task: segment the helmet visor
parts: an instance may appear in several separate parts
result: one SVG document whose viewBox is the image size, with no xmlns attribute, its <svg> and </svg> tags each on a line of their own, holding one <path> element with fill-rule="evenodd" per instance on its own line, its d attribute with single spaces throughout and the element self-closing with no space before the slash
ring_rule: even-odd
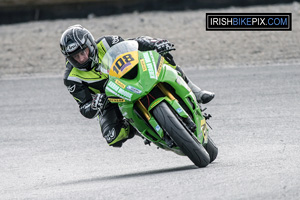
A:
<svg viewBox="0 0 300 200">
<path fill-rule="evenodd" d="M 81 70 L 85 70 L 87 68 L 91 65 L 91 60 L 89 56 L 89 53 L 90 51 L 88 47 L 85 48 L 72 54 L 67 57 L 68 61 L 75 67 Z"/>
</svg>

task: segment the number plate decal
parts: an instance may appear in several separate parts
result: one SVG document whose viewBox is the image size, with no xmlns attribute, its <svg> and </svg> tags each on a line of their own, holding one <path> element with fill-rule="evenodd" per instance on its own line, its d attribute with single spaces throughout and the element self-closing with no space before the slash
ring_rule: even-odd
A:
<svg viewBox="0 0 300 200">
<path fill-rule="evenodd" d="M 120 78 L 124 75 L 135 66 L 139 62 L 138 57 L 138 51 L 131 51 L 133 52 L 128 52 L 118 56 L 112 65 L 110 69 L 109 75 L 115 77 Z"/>
</svg>

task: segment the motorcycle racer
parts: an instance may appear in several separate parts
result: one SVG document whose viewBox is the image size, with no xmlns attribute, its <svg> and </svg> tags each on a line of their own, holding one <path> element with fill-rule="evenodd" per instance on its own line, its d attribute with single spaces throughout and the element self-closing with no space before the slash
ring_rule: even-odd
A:
<svg viewBox="0 0 300 200">
<path fill-rule="evenodd" d="M 66 57 L 66 68 L 64 76 L 64 83 L 70 93 L 79 105 L 79 109 L 82 115 L 87 118 L 91 118 L 98 117 L 102 133 L 109 146 L 117 147 L 121 147 L 126 140 L 133 137 L 136 133 L 135 128 L 125 121 L 119 109 L 117 104 L 110 103 L 106 104 L 105 85 L 109 76 L 101 72 L 101 62 L 107 50 L 112 46 L 124 40 L 122 37 L 113 35 L 103 36 L 96 40 L 88 30 L 80 25 L 73 25 L 66 29 L 62 35 L 60 41 L 61 52 Z M 140 37 L 128 39 L 137 41 L 139 45 L 139 50 L 142 51 L 155 50 L 163 56 L 166 60 L 170 64 L 178 71 L 194 93 L 198 102 L 203 104 L 209 102 L 214 98 L 214 94 L 210 92 L 202 90 L 190 81 L 180 67 L 176 65 L 172 56 L 168 51 L 173 50 L 174 45 L 167 40 L 159 39 L 146 36 L 142 36 Z"/>
</svg>

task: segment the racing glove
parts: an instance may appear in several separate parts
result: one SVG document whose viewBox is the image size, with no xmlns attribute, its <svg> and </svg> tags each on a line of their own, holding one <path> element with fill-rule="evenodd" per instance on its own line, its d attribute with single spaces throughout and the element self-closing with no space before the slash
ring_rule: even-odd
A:
<svg viewBox="0 0 300 200">
<path fill-rule="evenodd" d="M 102 94 L 98 94 L 94 95 L 92 100 L 91 107 L 94 110 L 100 110 L 102 113 L 102 111 L 105 107 L 106 101 L 107 100 L 106 95 L 105 93 L 100 93 Z"/>
<path fill-rule="evenodd" d="M 155 42 L 153 46 L 154 46 L 154 48 L 159 54 L 163 55 L 169 52 L 170 51 L 175 50 L 174 45 L 175 44 L 171 43 L 167 40 L 159 40 Z"/>
</svg>

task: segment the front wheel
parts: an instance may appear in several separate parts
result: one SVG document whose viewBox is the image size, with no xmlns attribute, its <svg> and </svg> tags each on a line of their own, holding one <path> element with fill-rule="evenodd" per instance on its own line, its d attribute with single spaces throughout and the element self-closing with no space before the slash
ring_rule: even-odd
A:
<svg viewBox="0 0 300 200">
<path fill-rule="evenodd" d="M 155 118 L 160 125 L 167 133 L 181 150 L 184 154 L 188 156 L 191 161 L 198 167 L 206 167 L 210 163 L 210 159 L 209 155 L 201 144 L 196 137 L 192 136 L 193 133 L 186 129 L 185 127 L 175 114 L 173 113 L 165 102 L 161 102 L 160 104 L 156 106 L 153 110 L 153 114 Z"/>
</svg>

